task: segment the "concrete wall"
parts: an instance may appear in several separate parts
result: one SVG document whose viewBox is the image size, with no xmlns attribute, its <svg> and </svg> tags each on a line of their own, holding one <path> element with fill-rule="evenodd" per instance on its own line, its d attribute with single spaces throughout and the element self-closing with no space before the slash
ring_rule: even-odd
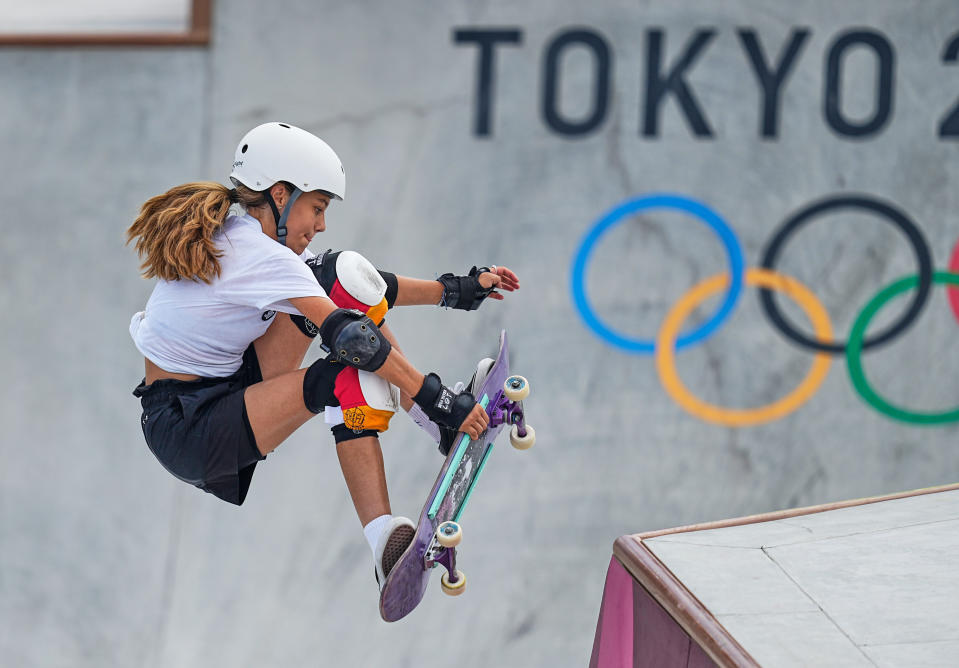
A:
<svg viewBox="0 0 959 668">
<path fill-rule="evenodd" d="M 588 328 L 573 298 L 573 262 L 588 232 L 617 204 L 651 193 L 671 191 L 705 204 L 729 223 L 751 268 L 786 218 L 823 197 L 865 193 L 910 216 L 927 242 L 936 268 L 944 270 L 959 236 L 956 143 L 946 120 L 959 97 L 959 70 L 947 47 L 959 29 L 959 6 L 948 1 L 900 2 L 603 2 L 581 7 L 499 2 L 349 2 L 217 2 L 209 49 L 0 49 L 0 152 L 4 159 L 0 353 L 7 378 L 0 403 L 0 656 L 18 666 L 443 665 L 436 648 L 465 645 L 461 666 L 583 665 L 588 659 L 610 545 L 619 534 L 956 481 L 956 423 L 923 427 L 891 420 L 860 400 L 840 355 L 807 403 L 787 415 L 759 426 L 723 427 L 690 414 L 664 391 L 652 356 L 625 352 Z M 413 617 L 390 627 L 379 620 L 369 557 L 323 424 L 306 425 L 259 468 L 249 499 L 237 510 L 170 478 L 143 445 L 132 390 L 143 370 L 126 325 L 150 293 L 122 236 L 142 200 L 182 181 L 226 178 L 237 139 L 259 122 L 280 119 L 311 129 L 335 147 L 348 169 L 348 199 L 329 210 L 328 231 L 313 247 L 356 248 L 390 271 L 426 277 L 480 263 L 506 264 L 522 277 L 522 291 L 471 314 L 422 307 L 396 313 L 390 320 L 413 363 L 451 381 L 468 373 L 476 357 L 493 352 L 500 327 L 511 332 L 514 370 L 529 377 L 535 392 L 526 405 L 539 445 L 526 454 L 499 447 L 466 514 L 462 566 L 471 580 L 465 598 L 447 600 L 435 585 Z M 728 267 L 719 238 L 692 215 L 656 209 L 625 219 L 598 240 L 585 273 L 584 293 L 599 319 L 629 338 L 654 338 L 667 312 L 695 283 Z M 844 210 L 823 215 L 789 239 L 777 268 L 807 285 L 828 313 L 837 338 L 846 339 L 857 315 L 882 286 L 917 269 L 904 235 L 872 213 Z M 677 354 L 678 377 L 702 400 L 740 409 L 785 397 L 800 382 L 815 356 L 787 341 L 763 314 L 756 288 L 746 286 L 733 315 L 707 341 Z M 912 328 L 882 349 L 864 356 L 868 377 L 888 400 L 926 411 L 948 411 L 958 402 L 954 313 L 938 285 Z M 383 440 L 395 512 L 416 516 L 440 463 L 435 448 L 401 418 Z M 773 69 L 793 40 L 802 41 L 776 96 L 764 95 L 747 45 Z M 484 93 L 478 88 L 481 48 L 462 31 L 499 31 Z M 707 320 L 722 299 L 716 296 L 690 317 L 686 331 Z M 877 315 L 878 327 L 897 318 L 909 296 Z M 786 316 L 808 329 L 800 311 L 780 297 Z M 672 87 L 655 103 L 656 81 Z"/>
</svg>

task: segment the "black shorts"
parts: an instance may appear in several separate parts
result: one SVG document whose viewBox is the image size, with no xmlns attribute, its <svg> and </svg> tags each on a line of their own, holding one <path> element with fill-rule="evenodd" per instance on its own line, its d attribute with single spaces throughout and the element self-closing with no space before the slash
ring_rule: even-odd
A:
<svg viewBox="0 0 959 668">
<path fill-rule="evenodd" d="M 228 502 L 239 505 L 245 500 L 256 464 L 265 457 L 258 450 L 245 408 L 244 395 L 246 387 L 263 380 L 252 343 L 245 353 L 241 367 L 232 376 L 221 378 L 203 378 L 192 381 L 160 379 L 147 386 L 143 381 L 132 393 L 141 399 L 142 409 L 141 426 L 148 446 L 159 461 L 174 476 Z"/>
</svg>

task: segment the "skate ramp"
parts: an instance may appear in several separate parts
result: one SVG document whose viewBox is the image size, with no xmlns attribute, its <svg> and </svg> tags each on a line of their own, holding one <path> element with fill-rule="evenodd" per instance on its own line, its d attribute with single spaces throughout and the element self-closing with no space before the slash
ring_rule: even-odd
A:
<svg viewBox="0 0 959 668">
<path fill-rule="evenodd" d="M 959 654 L 959 584 L 955 556 L 959 543 L 959 484 L 895 495 L 779 512 L 690 527 L 623 536 L 614 544 L 590 666 L 596 668 L 655 665 L 684 666 L 949 666 Z"/>
</svg>

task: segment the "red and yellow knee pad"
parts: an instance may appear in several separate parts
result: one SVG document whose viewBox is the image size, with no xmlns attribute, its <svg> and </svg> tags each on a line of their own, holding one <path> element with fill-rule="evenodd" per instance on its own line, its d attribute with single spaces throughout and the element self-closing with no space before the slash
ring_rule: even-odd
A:
<svg viewBox="0 0 959 668">
<path fill-rule="evenodd" d="M 386 381 L 368 372 L 363 372 L 348 366 L 336 378 L 334 393 L 339 402 L 342 413 L 343 424 L 348 428 L 355 431 L 368 430 L 383 432 L 387 430 L 390 420 L 399 407 L 398 390 Z"/>
<path fill-rule="evenodd" d="M 333 432 L 337 442 L 385 432 L 393 415 L 399 409 L 399 390 L 374 374 L 346 366 L 336 377 L 334 392 L 342 413 L 342 423 L 333 425 Z M 318 279 L 332 301 L 339 307 L 361 311 L 378 325 L 382 325 L 390 305 L 388 298 L 391 285 L 361 254 L 351 251 L 325 255 L 315 270 Z M 395 301 L 395 286 L 392 292 Z"/>
</svg>

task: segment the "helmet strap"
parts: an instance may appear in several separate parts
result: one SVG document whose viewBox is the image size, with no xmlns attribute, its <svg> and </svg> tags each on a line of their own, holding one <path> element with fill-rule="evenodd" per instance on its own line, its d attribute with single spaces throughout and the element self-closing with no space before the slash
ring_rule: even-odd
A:
<svg viewBox="0 0 959 668">
<path fill-rule="evenodd" d="M 268 191 L 264 192 L 265 197 L 272 210 L 276 222 L 277 232 L 277 241 L 282 245 L 286 245 L 287 228 L 286 224 L 289 214 L 294 203 L 303 192 L 299 189 L 295 187 L 281 215 L 274 200 Z"/>
</svg>

